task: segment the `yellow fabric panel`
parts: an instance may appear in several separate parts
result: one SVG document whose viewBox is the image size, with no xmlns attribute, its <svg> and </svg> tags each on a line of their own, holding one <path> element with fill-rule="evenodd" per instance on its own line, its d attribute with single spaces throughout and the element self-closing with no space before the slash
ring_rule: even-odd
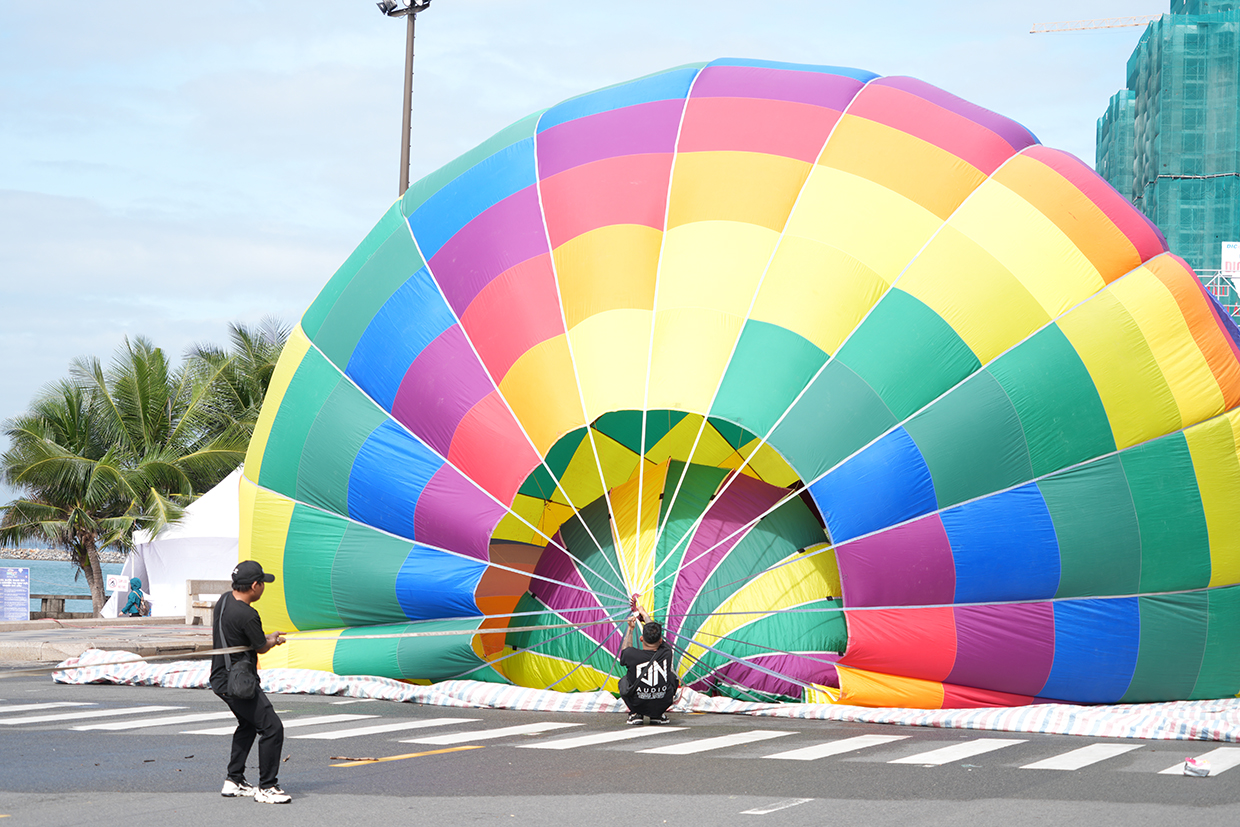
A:
<svg viewBox="0 0 1240 827">
<path fill-rule="evenodd" d="M 1180 410 L 1180 427 L 1185 427 L 1222 412 L 1226 406 L 1218 382 L 1192 334 L 1177 302 L 1166 285 L 1143 267 L 1112 284 L 1110 290 L 1139 326 Z"/>
<path fill-rule="evenodd" d="M 528 435 L 540 456 L 545 456 L 559 438 L 585 424 L 566 339 L 563 334 L 544 341 L 526 351 L 514 364 L 498 387 Z"/>
<path fill-rule="evenodd" d="M 329 672 L 333 672 L 334 652 L 341 630 L 316 630 L 305 634 L 304 638 L 296 634 L 289 634 L 286 644 L 274 648 L 259 657 L 259 664 L 261 669 L 276 668 L 309 669 Z M 260 603 L 259 609 L 261 615 L 263 607 Z"/>
<path fill-rule="evenodd" d="M 797 553 L 786 558 L 776 565 L 752 578 L 718 606 L 701 626 L 695 636 L 701 635 L 709 646 L 716 646 L 715 641 L 729 637 L 744 627 L 777 611 L 801 606 L 832 596 L 828 587 L 833 561 L 823 555 L 811 556 Z M 708 651 L 697 642 L 690 642 L 685 648 L 681 661 L 687 664 L 696 662 Z M 838 570 L 833 573 L 838 582 Z"/>
<path fill-rule="evenodd" d="M 614 541 L 627 593 L 641 595 L 639 602 L 647 606 L 652 605 L 654 577 L 654 545 L 657 532 L 661 496 L 664 490 L 669 466 L 665 463 L 647 469 L 643 475 L 612 490 L 610 498 L 613 520 Z"/>
<path fill-rule="evenodd" d="M 652 310 L 659 253 L 663 236 L 661 231 L 641 225 L 619 224 L 599 228 L 578 236 L 555 249 L 553 257 L 566 324 L 570 330 L 585 319 L 608 310 L 627 308 Z"/>
<path fill-rule="evenodd" d="M 809 177 L 800 199 L 788 222 L 785 237 L 803 237 L 830 246 L 859 261 L 887 284 L 891 284 L 942 224 L 942 220 L 927 209 L 898 193 L 863 177 L 827 167 L 817 166 Z"/>
<path fill-rule="evenodd" d="M 707 425 L 702 432 L 696 448 L 688 461 L 693 464 L 720 467 L 733 467 L 726 464 L 728 459 L 734 452 L 731 445 L 713 428 Z M 696 420 L 694 427 L 694 436 L 701 423 L 701 417 L 687 417 L 686 421 L 691 418 Z M 657 460 L 663 455 L 661 451 L 657 453 L 653 451 L 648 453 L 649 458 Z M 665 437 L 655 449 L 661 448 Z M 684 459 L 684 455 L 677 455 L 676 459 Z"/>
<path fill-rule="evenodd" d="M 889 285 L 864 263 L 836 248 L 817 241 L 796 236 L 787 236 L 780 243 L 758 293 L 751 317 L 797 333 L 829 354 L 833 353 L 883 295 Z"/>
<path fill-rule="evenodd" d="M 912 264 L 896 286 L 922 301 L 946 321 L 965 342 L 984 365 L 1050 321 L 1050 316 L 1021 283 L 984 249 L 948 225 Z"/>
<path fill-rule="evenodd" d="M 669 431 L 654 444 L 648 447 L 645 454 L 646 459 L 655 463 L 661 463 L 669 459 L 687 462 L 694 442 L 705 418 L 698 415 L 689 415 L 684 417 Z"/>
<path fill-rule="evenodd" d="M 794 483 L 800 478 L 796 471 L 790 467 L 777 450 L 768 443 L 761 443 L 756 438 L 741 448 L 739 454 L 748 457 L 748 466 L 755 470 L 759 478 L 770 484 L 782 487 L 788 487 Z M 754 446 L 758 446 L 755 453 Z"/>
<path fill-rule="evenodd" d="M 840 691 L 837 703 L 865 707 L 938 709 L 943 707 L 944 688 L 940 682 L 889 675 L 836 665 L 840 680 Z"/>
<path fill-rule="evenodd" d="M 491 664 L 516 685 L 540 688 L 547 687 L 568 675 L 555 686 L 555 690 L 565 692 L 578 691 L 587 692 L 599 690 L 618 692 L 618 678 L 599 671 L 588 665 L 571 662 L 526 650 L 518 653 L 500 662 Z"/>
<path fill-rule="evenodd" d="M 552 502 L 547 502 L 536 525 L 546 538 L 552 538 L 559 529 L 561 525 L 576 513 L 573 507 Z M 540 545 L 544 542 L 540 537 L 534 543 Z M 584 505 L 579 503 L 578 508 Z"/>
<path fill-rule="evenodd" d="M 838 567 L 838 562 L 835 550 L 831 544 L 825 542 L 820 544 L 807 547 L 803 553 L 807 556 L 813 555 L 814 559 L 818 560 L 817 568 L 825 579 L 828 592 L 832 597 L 842 597 L 842 585 Z"/>
<path fill-rule="evenodd" d="M 299 324 L 291 333 L 282 351 L 264 398 L 264 403 L 254 429 L 246 454 L 245 466 L 251 479 L 259 479 L 262 459 L 274 420 L 291 381 L 311 345 Z"/>
<path fill-rule="evenodd" d="M 832 687 L 812 684 L 804 689 L 803 698 L 803 703 L 828 704 L 834 704 L 839 702 L 840 690 Z"/>
<path fill-rule="evenodd" d="M 775 231 L 781 230 L 812 165 L 800 160 L 783 156 L 743 151 L 703 151 L 677 154 L 670 193 L 667 223 L 668 230 L 695 222 L 719 220 L 764 226 Z"/>
<path fill-rule="evenodd" d="M 508 514 L 501 520 L 492 534 L 492 539 L 503 540 L 540 545 L 547 541 L 530 526 L 538 526 L 545 506 L 545 501 L 535 497 L 517 494 Z"/>
<path fill-rule="evenodd" d="M 1091 376 L 1106 411 L 1117 447 L 1124 448 L 1180 428 L 1181 418 L 1178 406 L 1137 323 L 1108 288 L 1066 315 L 1056 323 L 1073 346 Z"/>
<path fill-rule="evenodd" d="M 1022 197 L 994 179 L 989 179 L 971 195 L 951 218 L 949 226 L 973 241 L 1019 281 L 1051 318 L 1057 317 L 1105 286 L 1105 281 L 1094 265 L 1056 224 Z"/>
<path fill-rule="evenodd" d="M 678 227 L 667 232 L 659 275 L 656 302 L 659 311 L 696 307 L 711 308 L 743 317 L 747 314 L 760 281 L 779 239 L 778 232 L 756 225 L 725 221 L 704 221 Z"/>
<path fill-rule="evenodd" d="M 863 118 L 846 114 L 841 118 L 817 163 L 861 175 L 910 199 L 945 220 L 966 196 L 987 178 L 982 172 L 948 151 L 896 128 Z"/>
<path fill-rule="evenodd" d="M 743 325 L 743 317 L 706 309 L 683 308 L 671 310 L 661 310 L 656 313 L 653 351 L 651 357 L 647 410 L 669 409 L 701 414 L 708 412 Z"/>
<path fill-rule="evenodd" d="M 1240 583 L 1240 522 L 1236 519 L 1240 511 L 1240 458 L 1237 447 L 1240 442 L 1240 411 L 1233 411 L 1224 416 L 1215 418 L 1186 430 L 1184 434 L 1191 455 L 1208 531 L 1211 560 L 1211 587 Z"/>
<path fill-rule="evenodd" d="M 718 467 L 738 470 L 743 474 L 752 478 L 761 480 L 761 476 L 758 473 L 751 465 L 746 462 L 746 456 L 742 450 L 737 450 L 732 452 L 729 456 L 717 464 Z"/>
<path fill-rule="evenodd" d="M 591 422 L 610 410 L 642 410 L 646 383 L 651 331 L 651 312 L 644 310 L 613 310 L 593 316 L 572 328 L 569 335 L 588 418 Z"/>
<path fill-rule="evenodd" d="M 284 590 L 283 564 L 287 534 L 295 504 L 291 499 L 257 486 L 243 474 L 239 490 L 239 560 L 252 559 L 261 563 L 265 572 L 275 575 L 275 581 L 265 587 L 261 609 L 265 628 L 270 631 L 290 632 L 297 629 L 289 617 Z"/>
<path fill-rule="evenodd" d="M 557 503 L 566 504 L 570 499 L 573 504 L 581 507 L 595 500 L 604 493 L 599 467 L 589 433 L 587 433 L 580 442 L 568 464 L 560 475 L 560 485 L 552 498 Z"/>
<path fill-rule="evenodd" d="M 638 467 L 639 459 L 638 455 L 607 435 L 593 429 L 591 434 L 603 472 L 605 488 L 611 489 L 632 477 Z"/>
</svg>

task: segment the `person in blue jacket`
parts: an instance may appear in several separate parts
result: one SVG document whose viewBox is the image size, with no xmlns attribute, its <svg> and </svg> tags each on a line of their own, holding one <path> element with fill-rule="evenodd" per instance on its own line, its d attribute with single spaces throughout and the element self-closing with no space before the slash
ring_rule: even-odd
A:
<svg viewBox="0 0 1240 827">
<path fill-rule="evenodd" d="M 137 577 L 132 577 L 129 582 L 129 588 L 128 599 L 122 611 L 122 614 L 135 617 L 141 615 L 142 601 L 142 594 L 141 590 L 142 584 L 141 579 Z"/>
</svg>

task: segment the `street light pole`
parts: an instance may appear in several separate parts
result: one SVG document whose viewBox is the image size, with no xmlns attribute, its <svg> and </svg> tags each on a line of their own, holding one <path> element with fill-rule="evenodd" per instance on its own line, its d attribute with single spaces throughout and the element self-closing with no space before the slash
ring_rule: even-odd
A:
<svg viewBox="0 0 1240 827">
<path fill-rule="evenodd" d="M 407 17 L 407 38 L 403 106 L 399 194 L 403 196 L 409 185 L 409 176 L 411 141 L 411 109 L 412 103 L 415 27 L 416 15 L 429 7 L 431 0 L 401 0 L 405 5 L 400 5 L 394 0 L 382 0 L 376 4 L 383 14 L 392 18 Z"/>
</svg>

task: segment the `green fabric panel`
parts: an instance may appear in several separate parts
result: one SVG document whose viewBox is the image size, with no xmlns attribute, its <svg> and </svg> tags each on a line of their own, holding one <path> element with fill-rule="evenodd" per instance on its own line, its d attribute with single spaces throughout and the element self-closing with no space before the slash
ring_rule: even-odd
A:
<svg viewBox="0 0 1240 827">
<path fill-rule="evenodd" d="M 939 508 L 943 508 L 1027 482 L 1033 475 L 1019 416 L 998 381 L 986 372 L 979 372 L 913 418 L 904 426 L 919 448 L 930 471 Z"/>
<path fill-rule="evenodd" d="M 368 639 L 351 639 L 357 636 L 375 634 L 393 634 L 405 631 L 409 628 L 409 624 L 398 624 L 344 629 L 336 643 L 333 655 L 332 671 L 339 675 L 368 675 L 402 680 L 408 677 L 400 669 L 397 653 L 400 638 Z"/>
<path fill-rule="evenodd" d="M 683 636 L 693 636 L 709 614 L 756 576 L 800 549 L 823 542 L 826 538 L 822 528 L 801 500 L 797 498 L 788 501 L 760 521 L 741 538 L 705 581 L 689 607 L 679 634 Z"/>
<path fill-rule="evenodd" d="M 395 588 L 397 577 L 412 548 L 411 542 L 350 521 L 339 543 L 331 573 L 332 593 L 344 626 L 364 626 L 407 621 L 407 617 L 397 597 Z"/>
<path fill-rule="evenodd" d="M 556 489 L 555 480 L 545 466 L 540 464 L 531 472 L 519 489 L 520 494 L 545 500 L 550 500 Z"/>
<path fill-rule="evenodd" d="M 339 383 L 345 381 L 338 370 L 312 348 L 308 351 L 295 372 L 274 419 L 262 459 L 258 485 L 290 497 L 295 495 L 302 452 L 308 435 L 322 406 L 332 394 Z"/>
<path fill-rule="evenodd" d="M 301 325 L 308 338 L 314 341 L 323 322 L 340 296 L 365 262 L 371 257 L 388 238 L 399 230 L 408 234 L 406 219 L 400 212 L 397 202 L 392 205 L 376 225 L 340 267 L 319 294 L 303 316 Z"/>
<path fill-rule="evenodd" d="M 348 514 L 348 495 L 351 470 L 358 452 L 368 437 L 387 418 L 387 414 L 361 393 L 353 383 L 341 381 L 324 403 L 308 433 L 303 447 L 297 478 L 297 499 L 344 515 Z"/>
<path fill-rule="evenodd" d="M 635 453 L 641 454 L 641 440 L 642 418 L 641 411 L 616 411 L 605 414 L 597 419 L 593 426 L 598 431 L 611 438 Z"/>
<path fill-rule="evenodd" d="M 624 619 L 629 612 L 625 608 L 617 611 L 616 624 L 610 628 L 599 627 L 605 640 L 603 647 L 592 637 L 581 630 L 557 629 L 509 632 L 504 641 L 515 650 L 527 650 L 564 660 L 572 665 L 583 664 L 607 675 L 618 677 L 623 673 L 608 646 L 619 649 L 623 634 Z M 519 627 L 562 624 L 570 621 L 553 611 L 532 595 L 526 594 L 521 598 L 515 611 L 519 614 L 538 612 L 528 616 L 514 618 L 511 625 Z"/>
<path fill-rule="evenodd" d="M 578 563 L 577 571 L 602 605 L 628 601 L 629 597 L 621 576 L 610 524 L 607 499 L 601 498 L 578 512 L 579 516 L 572 517 L 561 526 L 560 533 L 565 546 Z"/>
<path fill-rule="evenodd" d="M 571 432 L 558 440 L 552 447 L 545 458 L 545 464 L 557 479 L 561 479 L 581 443 L 587 437 L 587 431 L 584 427 Z"/>
<path fill-rule="evenodd" d="M 486 664 L 472 648 L 472 634 L 457 634 L 439 636 L 399 638 L 396 653 L 399 669 L 409 679 L 424 679 L 432 681 L 455 679 L 473 671 Z M 482 623 L 481 619 L 465 620 L 453 619 L 420 622 L 408 625 L 406 630 L 412 632 L 424 632 L 455 630 L 477 630 Z"/>
<path fill-rule="evenodd" d="M 835 360 L 828 362 L 821 375 L 807 390 L 772 434 L 769 442 L 807 484 L 817 479 L 841 461 L 896 424 L 897 420 L 872 388 L 843 363 Z"/>
<path fill-rule="evenodd" d="M 1215 699 L 1235 696 L 1240 690 L 1240 586 L 1232 585 L 1208 590 L 1208 621 L 1206 641 L 1199 675 L 1189 699 Z"/>
<path fill-rule="evenodd" d="M 744 445 L 754 439 L 756 435 L 740 425 L 717 417 L 708 417 L 708 423 L 719 435 L 723 439 L 734 448 L 739 450 Z"/>
<path fill-rule="evenodd" d="M 1109 421 L 1093 381 L 1072 345 L 1057 326 L 1051 325 L 995 360 L 988 370 L 1003 388 L 1019 415 L 1028 447 L 1033 476 L 1038 477 L 1080 462 L 1112 452 L 1116 449 Z"/>
<path fill-rule="evenodd" d="M 293 510 L 286 536 L 285 550 L 295 550 L 296 558 L 282 568 L 288 615 L 298 630 L 338 628 L 347 625 L 336 609 L 332 586 L 332 572 L 338 547 L 348 524 L 346 519 L 298 503 Z"/>
<path fill-rule="evenodd" d="M 690 541 L 686 536 L 699 516 L 704 512 L 716 490 L 731 470 L 691 464 L 674 502 L 666 493 L 661 504 L 660 524 L 661 529 L 655 551 L 656 567 L 654 594 L 654 612 L 660 616 L 669 605 L 676 574 Z M 685 467 L 684 463 L 674 462 L 670 464 L 665 492 L 673 491 Z"/>
<path fill-rule="evenodd" d="M 904 419 L 980 368 L 980 362 L 967 345 L 946 322 L 925 304 L 901 290 L 893 288 L 883 297 L 840 349 L 837 358 L 852 368 L 881 398 L 897 419 Z"/>
<path fill-rule="evenodd" d="M 510 146 L 534 135 L 538 120 L 545 110 L 541 110 L 512 124 L 444 166 L 411 184 L 398 203 L 403 218 L 409 216 L 431 197 L 466 171 L 486 159 Z"/>
<path fill-rule="evenodd" d="M 343 368 L 347 365 L 358 342 L 373 318 L 392 294 L 423 266 L 424 262 L 418 252 L 407 227 L 393 232 L 358 269 L 356 276 L 349 281 L 323 321 L 314 342 L 331 361 Z"/>
<path fill-rule="evenodd" d="M 1117 457 L 1113 456 L 1048 477 L 1038 483 L 1054 525 L 1060 553 L 1060 581 L 1055 597 L 1126 595 L 1136 593 L 1139 584 L 1141 567 L 1141 545 L 1136 516 L 1123 467 Z"/>
<path fill-rule="evenodd" d="M 1206 591 L 1186 594 L 1152 596 L 1139 598 L 1140 624 L 1140 647 L 1132 681 L 1119 703 L 1136 703 L 1178 700 L 1188 697 L 1197 681 L 1206 644 L 1207 632 L 1208 597 Z"/>
<path fill-rule="evenodd" d="M 688 415 L 684 412 L 668 410 L 653 410 L 646 413 L 646 436 L 645 441 L 646 451 L 654 446 Z"/>
<path fill-rule="evenodd" d="M 744 327 L 711 409 L 711 413 L 742 425 L 750 431 L 760 434 L 767 434 L 801 391 L 810 382 L 828 357 L 822 350 L 796 333 L 768 323 L 750 320 Z"/>
<path fill-rule="evenodd" d="M 1120 454 L 1136 507 L 1141 539 L 1141 574 L 1139 588 L 1141 593 L 1203 588 L 1209 585 L 1212 566 L 1209 547 L 1209 536 L 1190 452 L 1183 434 L 1177 433 L 1125 450 Z"/>
</svg>

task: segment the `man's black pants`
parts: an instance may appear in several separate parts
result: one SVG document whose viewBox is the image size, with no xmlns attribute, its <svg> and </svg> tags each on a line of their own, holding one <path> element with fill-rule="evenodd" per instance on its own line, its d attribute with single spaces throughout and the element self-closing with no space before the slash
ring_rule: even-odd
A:
<svg viewBox="0 0 1240 827">
<path fill-rule="evenodd" d="M 237 719 L 238 725 L 233 735 L 230 759 L 226 776 L 237 784 L 244 780 L 246 760 L 257 734 L 259 738 L 259 787 L 264 789 L 278 785 L 278 772 L 285 730 L 282 723 L 264 692 L 259 690 L 253 699 L 242 699 L 221 695 L 221 699 L 227 704 Z"/>
</svg>

